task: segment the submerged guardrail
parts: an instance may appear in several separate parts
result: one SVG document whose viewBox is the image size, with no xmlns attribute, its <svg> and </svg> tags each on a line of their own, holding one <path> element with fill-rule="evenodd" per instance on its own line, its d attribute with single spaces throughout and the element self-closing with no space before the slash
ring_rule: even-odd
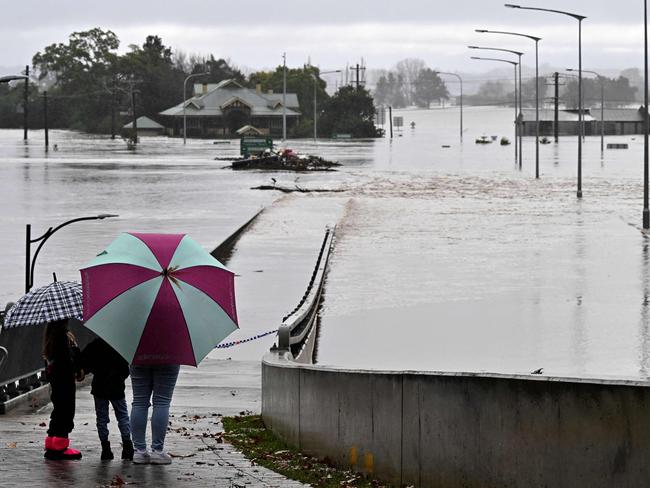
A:
<svg viewBox="0 0 650 488">
<path fill-rule="evenodd" d="M 587 486 L 598 488 L 646 486 L 650 476 L 647 454 L 650 448 L 650 381 L 561 378 L 536 375 L 400 371 L 370 371 L 319 366 L 312 363 L 321 294 L 334 235 L 333 231 L 326 234 L 309 287 L 297 307 L 285 317 L 279 331 L 278 344 L 262 359 L 262 415 L 265 425 L 288 444 L 306 453 L 399 486 L 476 488 L 510 486 L 569 488 Z"/>
<path fill-rule="evenodd" d="M 318 257 L 307 288 L 303 296 L 296 307 L 284 317 L 278 331 L 278 345 L 273 349 L 283 354 L 290 353 L 293 360 L 303 363 L 312 363 L 316 336 L 316 326 L 319 307 L 330 255 L 334 242 L 336 227 L 326 229 Z"/>
</svg>

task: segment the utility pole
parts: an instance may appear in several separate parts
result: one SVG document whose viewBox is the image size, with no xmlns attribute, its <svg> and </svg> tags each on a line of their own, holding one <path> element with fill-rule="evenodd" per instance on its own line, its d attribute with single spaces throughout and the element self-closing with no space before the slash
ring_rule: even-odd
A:
<svg viewBox="0 0 650 488">
<path fill-rule="evenodd" d="M 48 119 L 48 110 L 47 91 L 43 91 L 43 104 L 44 102 L 43 108 L 44 126 L 45 148 L 45 152 L 49 151 L 49 142 Z"/>
<path fill-rule="evenodd" d="M 28 137 L 28 108 L 29 74 L 29 65 L 27 65 L 25 69 L 25 73 L 26 77 L 24 83 L 24 93 L 23 106 L 24 124 L 23 122 L 24 128 L 24 141 L 27 141 Z"/>
<path fill-rule="evenodd" d="M 114 140 L 116 136 L 116 112 L 115 108 L 116 102 L 116 93 L 115 95 L 116 87 L 116 80 L 114 75 L 113 80 L 113 88 L 111 91 L 111 140 Z"/>
<path fill-rule="evenodd" d="M 132 141 L 133 141 L 134 146 L 137 145 L 138 138 L 137 131 L 137 127 L 136 104 L 136 92 L 134 89 L 134 84 L 132 81 L 130 85 L 131 87 L 131 108 L 133 120 L 132 123 L 133 137 Z"/>
<path fill-rule="evenodd" d="M 355 86 L 358 91 L 362 83 L 360 76 L 360 72 L 365 70 L 366 68 L 358 63 L 354 67 L 348 68 L 351 70 L 355 72 Z M 347 77 L 347 72 L 346 74 L 346 79 Z"/>
<path fill-rule="evenodd" d="M 554 137 L 555 143 L 559 143 L 559 72 L 555 72 L 554 75 Z"/>
<path fill-rule="evenodd" d="M 392 110 L 392 106 L 389 106 L 389 116 L 390 134 L 390 139 L 394 138 L 393 137 L 393 125 Z"/>
</svg>

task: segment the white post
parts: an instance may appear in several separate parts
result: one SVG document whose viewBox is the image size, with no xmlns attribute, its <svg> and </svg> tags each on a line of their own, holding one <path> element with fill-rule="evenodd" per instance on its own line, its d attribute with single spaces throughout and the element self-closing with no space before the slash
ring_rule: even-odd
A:
<svg viewBox="0 0 650 488">
<path fill-rule="evenodd" d="M 314 115 L 313 119 L 314 131 L 314 142 L 318 141 L 317 140 L 317 78 L 315 75 L 311 75 L 314 77 L 314 98 L 313 102 L 314 108 Z"/>
<path fill-rule="evenodd" d="M 205 75 L 209 74 L 209 72 L 203 72 L 199 73 L 191 74 L 185 78 L 183 86 L 183 144 L 186 145 L 186 98 L 185 100 L 186 92 L 186 85 L 187 81 L 193 77 Z"/>
</svg>

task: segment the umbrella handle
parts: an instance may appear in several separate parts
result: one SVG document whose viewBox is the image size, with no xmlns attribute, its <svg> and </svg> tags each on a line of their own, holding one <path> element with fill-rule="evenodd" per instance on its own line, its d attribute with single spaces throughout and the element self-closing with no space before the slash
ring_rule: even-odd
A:
<svg viewBox="0 0 650 488">
<path fill-rule="evenodd" d="M 6 348 L 0 346 L 0 370 L 1 370 L 4 363 L 8 357 L 8 352 Z"/>
</svg>

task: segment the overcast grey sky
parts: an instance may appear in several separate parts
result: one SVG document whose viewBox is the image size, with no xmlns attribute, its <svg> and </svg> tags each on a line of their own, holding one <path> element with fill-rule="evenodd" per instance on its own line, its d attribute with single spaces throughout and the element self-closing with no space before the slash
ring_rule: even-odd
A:
<svg viewBox="0 0 650 488">
<path fill-rule="evenodd" d="M 234 1 L 211 0 L 112 0 L 108 1 L 80 0 L 2 0 L 3 6 L 0 21 L 0 67 L 17 66 L 29 64 L 34 53 L 51 43 L 66 42 L 69 33 L 97 26 L 113 30 L 121 40 L 123 51 L 131 44 L 141 44 L 148 34 L 158 34 L 166 44 L 177 50 L 231 58 L 235 64 L 255 68 L 270 67 L 280 63 L 282 51 L 287 51 L 288 65 L 299 66 L 308 60 L 324 69 L 336 69 L 364 58 L 369 68 L 388 68 L 404 57 L 421 57 L 432 67 L 445 70 L 486 71 L 490 66 L 469 60 L 468 44 L 521 49 L 529 52 L 525 64 L 533 66 L 533 43 L 522 39 L 474 33 L 475 28 L 519 31 L 545 38 L 540 44 L 540 62 L 556 66 L 575 66 L 577 62 L 577 20 L 555 14 L 506 9 L 503 1 L 485 0 L 326 0 L 322 2 L 299 0 L 279 0 L 272 2 L 257 0 Z M 568 10 L 588 16 L 583 29 L 584 67 L 591 69 L 642 67 L 643 31 L 643 2 L 639 0 L 532 0 L 521 5 Z"/>
</svg>

